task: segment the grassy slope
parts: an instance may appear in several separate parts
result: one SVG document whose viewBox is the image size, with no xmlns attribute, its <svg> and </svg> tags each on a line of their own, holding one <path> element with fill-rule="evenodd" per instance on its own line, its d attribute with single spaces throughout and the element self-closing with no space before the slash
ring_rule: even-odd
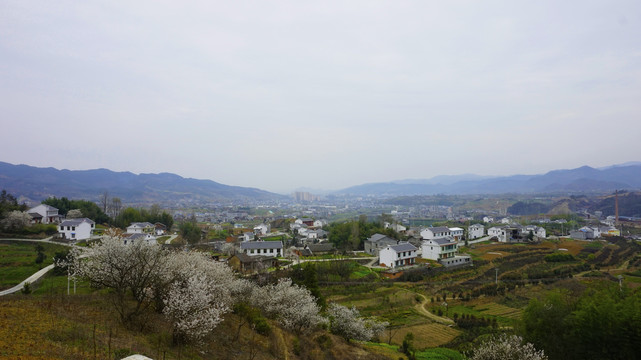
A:
<svg viewBox="0 0 641 360">
<path fill-rule="evenodd" d="M 9 288 L 18 284 L 40 269 L 52 263 L 55 252 L 64 251 L 68 250 L 66 246 L 45 243 L 27 242 L 12 241 L 0 240 L 0 290 Z M 37 244 L 43 245 L 45 256 L 43 263 L 39 265 L 35 263 L 37 253 L 35 249 Z"/>
</svg>

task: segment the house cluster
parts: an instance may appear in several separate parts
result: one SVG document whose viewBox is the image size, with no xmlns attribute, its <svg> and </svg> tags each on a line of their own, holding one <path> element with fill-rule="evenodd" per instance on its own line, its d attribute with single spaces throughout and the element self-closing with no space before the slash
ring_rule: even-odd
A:
<svg viewBox="0 0 641 360">
<path fill-rule="evenodd" d="M 620 236 L 620 231 L 616 228 L 612 226 L 596 226 L 592 227 L 586 226 L 579 229 L 570 232 L 570 237 L 574 239 L 585 240 L 590 240 L 595 239 L 606 236 Z"/>
<path fill-rule="evenodd" d="M 290 224 L 290 230 L 292 230 L 303 243 L 315 243 L 320 241 L 320 239 L 324 239 L 328 237 L 328 232 L 322 229 L 322 228 L 328 224 L 326 220 L 316 220 L 309 218 L 297 218 L 294 222 Z"/>
<path fill-rule="evenodd" d="M 49 205 L 44 204 L 40 204 L 27 210 L 27 212 L 31 218 L 31 223 L 36 224 L 57 224 L 58 238 L 70 241 L 75 241 L 89 239 L 92 235 L 95 228 L 95 222 L 87 218 L 66 219 L 61 215 L 59 213 L 59 209 Z"/>
<path fill-rule="evenodd" d="M 421 245 L 422 255 L 423 258 L 437 261 L 445 266 L 470 265 L 472 262 L 470 255 L 459 255 L 459 244 L 463 239 L 463 229 L 456 227 L 451 228 L 447 227 L 429 227 L 421 231 L 421 237 L 423 240 Z"/>
<path fill-rule="evenodd" d="M 527 225 L 511 224 L 513 225 L 498 226 L 489 228 L 487 232 L 489 236 L 496 237 L 499 242 L 525 242 L 530 236 L 538 238 L 543 238 L 547 237 L 545 228 L 534 225 Z"/>
<path fill-rule="evenodd" d="M 420 248 L 421 258 L 435 260 L 446 266 L 463 265 L 471 264 L 471 258 L 466 255 L 459 255 L 458 250 L 458 244 L 463 238 L 464 229 L 456 227 L 452 228 L 444 227 L 432 227 L 421 230 L 420 234 L 421 238 Z M 379 265 L 392 268 L 414 265 L 419 254 L 419 249 L 413 244 L 409 242 L 402 242 L 381 234 L 374 234 L 364 242 L 364 248 L 366 253 L 379 257 Z"/>
</svg>

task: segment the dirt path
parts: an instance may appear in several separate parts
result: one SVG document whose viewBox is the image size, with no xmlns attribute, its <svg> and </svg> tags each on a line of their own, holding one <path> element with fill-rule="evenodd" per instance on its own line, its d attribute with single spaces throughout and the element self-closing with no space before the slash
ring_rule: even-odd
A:
<svg viewBox="0 0 641 360">
<path fill-rule="evenodd" d="M 454 321 L 446 317 L 438 316 L 425 309 L 425 304 L 426 306 L 429 301 L 426 296 L 416 293 L 424 299 L 420 304 L 415 305 L 415 309 L 421 314 L 434 321 L 441 324 L 448 325 L 454 324 Z"/>
</svg>

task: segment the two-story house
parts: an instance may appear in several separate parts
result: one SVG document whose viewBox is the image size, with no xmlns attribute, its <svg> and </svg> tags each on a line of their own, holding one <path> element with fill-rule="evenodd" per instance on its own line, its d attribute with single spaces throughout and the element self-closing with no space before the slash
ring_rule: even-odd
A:
<svg viewBox="0 0 641 360">
<path fill-rule="evenodd" d="M 447 237 L 448 236 L 452 236 L 452 231 L 447 227 L 430 227 L 423 229 L 420 233 L 421 237 L 424 239 L 428 240 Z"/>
<path fill-rule="evenodd" d="M 470 225 L 468 228 L 468 240 L 472 240 L 483 237 L 484 235 L 484 225 L 480 224 L 473 224 L 475 225 Z"/>
<path fill-rule="evenodd" d="M 148 222 L 135 222 L 130 224 L 131 225 L 126 228 L 126 233 L 130 234 L 143 233 L 154 234 L 156 230 L 156 226 L 155 225 Z"/>
<path fill-rule="evenodd" d="M 58 209 L 49 205 L 44 204 L 40 204 L 26 211 L 32 218 L 32 223 L 43 223 L 41 224 L 59 223 L 61 220 L 61 216 Z"/>
<path fill-rule="evenodd" d="M 422 250 L 422 257 L 426 259 L 436 260 L 445 266 L 449 266 L 471 264 L 471 260 L 470 256 L 464 255 L 458 255 L 458 242 L 453 237 L 449 236 L 447 237 L 434 239 L 424 240 L 421 246 Z"/>
<path fill-rule="evenodd" d="M 378 256 L 380 250 L 390 245 L 394 245 L 398 244 L 398 240 L 394 239 L 382 234 L 376 233 L 369 238 L 364 241 L 364 249 L 366 253 L 371 255 Z"/>
<path fill-rule="evenodd" d="M 409 266 L 415 264 L 418 249 L 413 245 L 409 243 L 400 243 L 396 245 L 388 245 L 379 251 L 379 265 L 394 268 L 402 266 Z"/>
<path fill-rule="evenodd" d="M 58 236 L 62 239 L 74 241 L 89 239 L 95 229 L 95 222 L 90 219 L 86 218 L 80 218 L 74 219 L 65 220 L 58 225 Z"/>
</svg>

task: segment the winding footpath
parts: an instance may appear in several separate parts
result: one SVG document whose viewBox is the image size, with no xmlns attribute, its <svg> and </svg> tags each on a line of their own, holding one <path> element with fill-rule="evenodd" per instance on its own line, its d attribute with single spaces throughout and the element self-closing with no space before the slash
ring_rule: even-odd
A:
<svg viewBox="0 0 641 360">
<path fill-rule="evenodd" d="M 48 272 L 54 268 L 53 264 L 50 265 L 45 267 L 35 273 L 17 285 L 9 289 L 4 290 L 0 291 L 0 296 L 11 294 L 22 290 L 26 282 L 31 284 L 38 280 Z M 0 239 L 1 240 L 16 241 L 53 243 L 54 244 L 72 247 L 72 245 L 68 244 L 60 243 L 51 241 L 51 238 L 52 237 L 40 240 L 28 239 Z"/>
</svg>

